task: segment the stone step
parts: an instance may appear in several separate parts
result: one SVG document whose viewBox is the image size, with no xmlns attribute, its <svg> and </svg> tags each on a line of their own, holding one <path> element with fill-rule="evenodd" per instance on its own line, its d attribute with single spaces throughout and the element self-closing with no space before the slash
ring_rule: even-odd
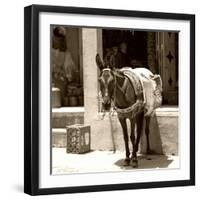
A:
<svg viewBox="0 0 200 200">
<path fill-rule="evenodd" d="M 64 128 L 68 125 L 77 124 L 83 124 L 84 122 L 84 107 L 63 107 L 59 108 L 53 108 L 52 111 L 52 128 Z"/>
<path fill-rule="evenodd" d="M 179 111 L 177 107 L 163 107 L 165 108 L 160 108 L 156 110 L 156 115 L 151 119 L 150 128 L 150 145 L 153 151 L 155 151 L 160 154 L 174 155 L 178 155 L 178 151 L 179 147 L 178 142 L 178 132 L 179 134 L 178 127 L 179 115 Z M 143 154 L 146 150 L 146 137 L 144 133 L 143 134 L 140 144 L 140 149 Z"/>
<path fill-rule="evenodd" d="M 63 148 L 66 147 L 67 141 L 66 132 L 66 128 L 52 128 L 52 146 L 55 147 L 59 147 Z"/>
<path fill-rule="evenodd" d="M 174 155 L 178 155 L 178 121 L 179 111 L 177 107 L 163 107 L 156 110 L 156 115 L 151 119 L 150 130 L 150 145 L 152 150 L 157 154 Z M 117 150 L 124 151 L 124 143 L 122 130 L 116 115 L 111 118 L 107 115 L 106 115 L 103 120 L 98 117 L 95 118 L 91 124 L 91 148 L 95 150 L 113 150 L 114 148 Z M 52 141 L 54 147 L 66 147 L 66 130 L 64 127 L 67 125 L 84 123 L 84 109 L 82 112 L 78 112 L 81 109 L 72 109 L 77 112 L 60 112 L 54 112 L 55 116 L 63 122 L 56 125 L 63 125 L 59 128 L 53 128 L 52 133 Z M 140 153 L 145 153 L 146 149 L 146 138 L 144 132 L 141 138 L 140 149 Z M 70 122 L 66 120 L 70 117 Z M 130 149 L 132 146 L 130 143 Z M 69 109 L 67 110 L 64 111 L 69 111 Z M 62 116 L 64 119 L 63 121 Z"/>
</svg>

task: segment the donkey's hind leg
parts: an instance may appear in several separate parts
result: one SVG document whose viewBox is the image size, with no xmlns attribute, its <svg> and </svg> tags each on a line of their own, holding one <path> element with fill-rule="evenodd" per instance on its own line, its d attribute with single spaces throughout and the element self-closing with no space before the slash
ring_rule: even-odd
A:
<svg viewBox="0 0 200 200">
<path fill-rule="evenodd" d="M 147 145 L 146 153 L 148 154 L 152 154 L 155 153 L 151 150 L 150 145 L 149 137 L 150 131 L 149 132 L 150 120 L 151 119 L 150 116 L 146 117 L 145 116 L 146 124 L 145 129 L 145 133 L 146 137 Z"/>
</svg>

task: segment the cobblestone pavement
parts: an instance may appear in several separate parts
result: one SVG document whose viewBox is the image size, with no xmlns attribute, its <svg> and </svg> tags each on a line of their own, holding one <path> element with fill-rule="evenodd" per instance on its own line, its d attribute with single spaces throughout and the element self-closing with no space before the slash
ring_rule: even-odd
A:
<svg viewBox="0 0 200 200">
<path fill-rule="evenodd" d="M 133 169 L 131 166 L 123 167 L 123 161 L 125 153 L 117 151 L 115 153 L 111 151 L 92 151 L 88 153 L 84 154 L 70 154 L 66 153 L 66 148 L 53 148 L 52 154 L 53 166 L 53 174 L 79 173 L 94 172 L 110 172 L 114 171 L 133 170 L 144 169 L 175 168 L 179 168 L 179 157 L 170 155 L 171 156 L 159 155 L 138 155 L 138 162 L 139 166 L 137 169 Z"/>
</svg>

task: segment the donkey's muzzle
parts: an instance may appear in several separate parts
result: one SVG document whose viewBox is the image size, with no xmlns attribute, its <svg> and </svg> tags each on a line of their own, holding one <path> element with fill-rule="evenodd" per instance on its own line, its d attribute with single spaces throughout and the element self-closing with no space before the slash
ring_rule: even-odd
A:
<svg viewBox="0 0 200 200">
<path fill-rule="evenodd" d="M 111 105 L 111 103 L 103 103 L 103 107 L 105 111 L 110 111 Z"/>
</svg>

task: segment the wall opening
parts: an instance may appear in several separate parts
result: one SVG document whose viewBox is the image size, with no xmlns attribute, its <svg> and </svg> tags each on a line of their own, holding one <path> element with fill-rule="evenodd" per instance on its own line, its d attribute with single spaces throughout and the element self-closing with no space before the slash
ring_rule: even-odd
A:
<svg viewBox="0 0 200 200">
<path fill-rule="evenodd" d="M 52 90 L 52 107 L 82 107 L 84 104 L 83 75 L 82 66 L 80 56 L 80 38 L 79 36 L 80 32 L 79 28 L 73 27 L 53 25 L 51 27 L 51 65 L 52 81 L 51 79 L 53 89 Z"/>
</svg>

